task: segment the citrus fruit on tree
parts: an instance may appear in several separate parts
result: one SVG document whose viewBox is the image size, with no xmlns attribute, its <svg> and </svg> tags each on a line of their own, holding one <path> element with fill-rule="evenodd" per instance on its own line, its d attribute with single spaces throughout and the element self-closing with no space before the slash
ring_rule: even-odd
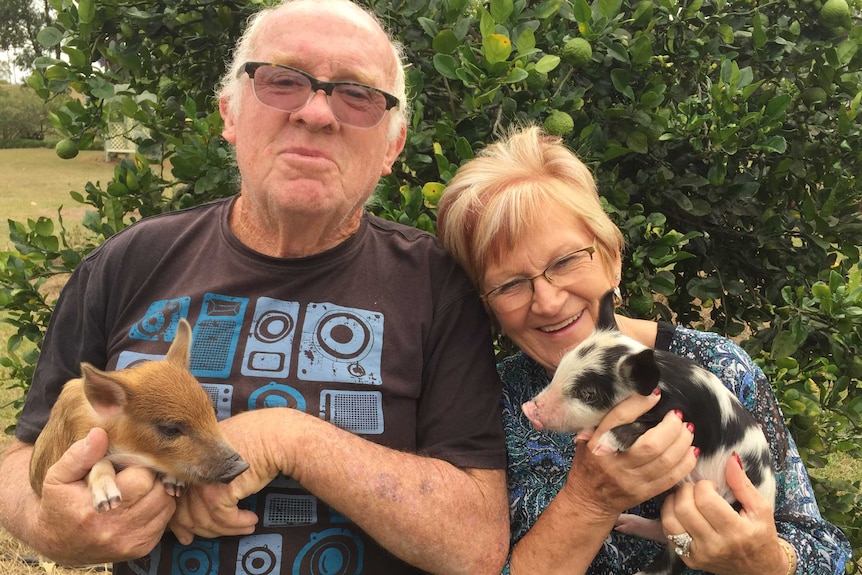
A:
<svg viewBox="0 0 862 575">
<path fill-rule="evenodd" d="M 79 150 L 77 145 L 72 139 L 62 139 L 55 146 L 55 152 L 60 158 L 67 159 L 71 159 L 77 156 Z"/>
<path fill-rule="evenodd" d="M 574 128 L 574 119 L 567 113 L 559 110 L 555 110 L 544 120 L 544 128 L 547 133 L 552 135 L 563 136 L 569 134 Z"/>
<path fill-rule="evenodd" d="M 820 10 L 820 23 L 825 26 L 831 28 L 839 27 L 849 22 L 851 13 L 850 6 L 846 0 L 826 0 Z"/>
<path fill-rule="evenodd" d="M 580 67 L 589 63 L 592 58 L 592 49 L 590 43 L 583 38 L 578 37 L 568 40 L 564 45 L 562 49 L 561 56 L 564 61 L 575 67 Z"/>
</svg>

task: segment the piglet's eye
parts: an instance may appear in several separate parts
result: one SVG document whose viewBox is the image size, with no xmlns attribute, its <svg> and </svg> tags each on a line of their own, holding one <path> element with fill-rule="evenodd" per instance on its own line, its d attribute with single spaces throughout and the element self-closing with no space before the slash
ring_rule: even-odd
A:
<svg viewBox="0 0 862 575">
<path fill-rule="evenodd" d="M 179 426 L 167 424 L 161 425 L 156 425 L 157 433 L 167 439 L 175 439 L 183 435 L 183 433 Z"/>
</svg>

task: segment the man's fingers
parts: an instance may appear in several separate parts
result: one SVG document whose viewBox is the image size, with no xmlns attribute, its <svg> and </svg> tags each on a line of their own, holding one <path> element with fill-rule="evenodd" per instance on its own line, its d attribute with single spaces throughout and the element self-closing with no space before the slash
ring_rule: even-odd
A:
<svg viewBox="0 0 862 575">
<path fill-rule="evenodd" d="M 46 482 L 50 478 L 55 483 L 71 483 L 82 480 L 90 471 L 95 464 L 106 455 L 108 447 L 108 440 L 107 433 L 102 429 L 93 427 L 85 438 L 72 444 L 57 462 L 47 471 Z"/>
</svg>

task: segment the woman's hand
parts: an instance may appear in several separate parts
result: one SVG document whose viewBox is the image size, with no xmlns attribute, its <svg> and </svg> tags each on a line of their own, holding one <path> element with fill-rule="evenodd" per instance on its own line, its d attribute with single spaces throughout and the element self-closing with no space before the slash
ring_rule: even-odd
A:
<svg viewBox="0 0 862 575">
<path fill-rule="evenodd" d="M 665 535 L 675 535 L 687 532 L 692 538 L 690 555 L 682 559 L 690 568 L 725 575 L 784 575 L 788 570 L 788 556 L 779 544 L 774 518 L 772 504 L 761 495 L 745 474 L 737 456 L 730 458 L 726 466 L 726 482 L 743 508 L 738 514 L 718 493 L 713 483 L 705 480 L 694 483 L 685 483 L 667 497 L 662 508 L 662 524 Z"/>
<path fill-rule="evenodd" d="M 696 464 L 696 450 L 692 447 L 693 433 L 679 412 L 669 412 L 658 425 L 644 433 L 627 451 L 602 454 L 601 436 L 612 428 L 632 422 L 655 406 L 661 397 L 658 393 L 647 396 L 633 396 L 622 402 L 607 414 L 593 433 L 581 434 L 576 439 L 579 443 L 565 489 L 580 499 L 592 502 L 596 513 L 616 517 L 622 512 L 670 489 L 690 473 Z"/>
</svg>

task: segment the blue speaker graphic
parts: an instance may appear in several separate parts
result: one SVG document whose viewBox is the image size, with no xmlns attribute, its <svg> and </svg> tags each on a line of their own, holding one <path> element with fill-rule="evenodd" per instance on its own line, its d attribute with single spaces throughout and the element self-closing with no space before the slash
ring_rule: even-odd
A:
<svg viewBox="0 0 862 575">
<path fill-rule="evenodd" d="M 219 571 L 219 544 L 217 540 L 201 539 L 197 538 L 187 547 L 176 543 L 173 550 L 173 564 L 172 575 L 217 575 Z"/>
<path fill-rule="evenodd" d="M 275 534 L 261 534 L 244 537 L 239 541 L 237 558 L 236 573 L 244 575 L 280 575 L 281 571 L 282 549 L 282 536 Z"/>
<path fill-rule="evenodd" d="M 203 383 L 202 381 L 201 386 L 210 398 L 216 413 L 217 420 L 221 421 L 231 416 L 231 410 L 233 391 L 233 386 L 225 384 Z"/>
<path fill-rule="evenodd" d="M 323 390 L 320 395 L 319 412 L 320 417 L 343 429 L 358 434 L 381 434 L 384 430 L 384 422 L 381 391 L 355 391 Z"/>
<path fill-rule="evenodd" d="M 292 575 L 357 575 L 362 572 L 364 553 L 364 545 L 361 539 L 346 529 L 332 528 L 316 533 L 312 533 L 309 542 L 302 548 L 294 561 Z"/>
<path fill-rule="evenodd" d="M 299 304 L 265 297 L 261 297 L 257 301 L 250 332 L 247 341 L 241 371 L 243 375 L 273 378 L 286 378 L 290 372 L 290 359 L 299 309 Z"/>
<path fill-rule="evenodd" d="M 202 309 L 193 330 L 191 357 L 191 372 L 197 376 L 224 379 L 229 377 L 238 342 L 248 299 L 212 294 L 205 294 Z"/>
<path fill-rule="evenodd" d="M 173 341 L 180 317 L 188 317 L 188 311 L 190 303 L 190 297 L 174 299 L 157 301 L 152 303 L 142 319 L 131 328 L 129 335 L 131 339 L 168 342 Z"/>
<path fill-rule="evenodd" d="M 268 384 L 257 389 L 249 396 L 248 405 L 249 410 L 259 409 L 273 407 L 287 407 L 306 412 L 306 400 L 300 392 L 291 386 L 274 382 L 269 382 Z"/>
<path fill-rule="evenodd" d="M 383 340 L 384 318 L 379 312 L 343 307 L 328 303 L 313 303 L 308 305 L 303 323 L 297 364 L 297 374 L 300 379 L 312 381 L 337 382 L 376 385 L 381 385 L 381 363 Z"/>
</svg>

